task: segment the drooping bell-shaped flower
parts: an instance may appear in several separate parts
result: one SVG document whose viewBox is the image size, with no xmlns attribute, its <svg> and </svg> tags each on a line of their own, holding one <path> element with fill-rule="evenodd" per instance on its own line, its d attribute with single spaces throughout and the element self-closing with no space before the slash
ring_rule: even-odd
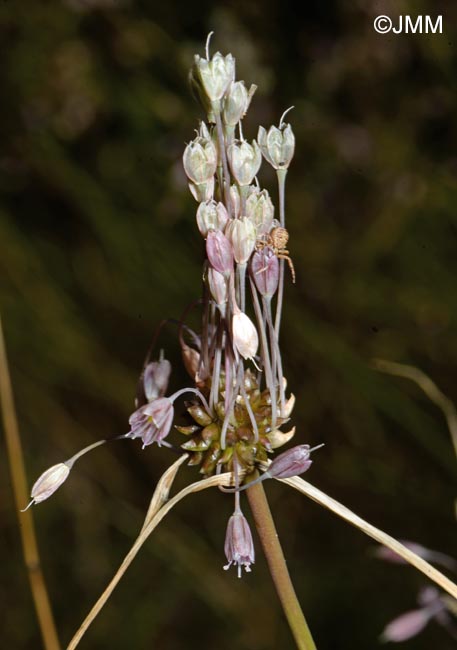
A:
<svg viewBox="0 0 457 650">
<path fill-rule="evenodd" d="M 225 276 L 213 268 L 209 268 L 208 273 L 208 283 L 211 294 L 216 304 L 220 307 L 226 304 L 228 299 L 228 291 L 227 280 Z"/>
<path fill-rule="evenodd" d="M 169 361 L 165 359 L 159 359 L 161 360 L 148 363 L 143 374 L 143 383 L 145 398 L 150 402 L 160 397 L 164 396 L 167 390 L 171 371 L 171 365 Z"/>
<path fill-rule="evenodd" d="M 258 334 L 255 326 L 248 316 L 236 307 L 232 320 L 232 324 L 233 342 L 236 349 L 244 359 L 253 359 L 257 351 L 259 343 Z"/>
<path fill-rule="evenodd" d="M 174 414 L 174 410 L 172 401 L 165 397 L 161 397 L 146 405 L 142 406 L 138 409 L 130 416 L 129 421 L 131 429 L 127 435 L 133 439 L 141 438 L 143 442 L 143 448 L 157 441 L 159 446 L 169 433 L 172 425 Z"/>
<path fill-rule="evenodd" d="M 237 565 L 238 577 L 241 578 L 241 572 L 243 565 L 246 572 L 251 572 L 251 566 L 255 561 L 255 553 L 252 536 L 249 525 L 241 510 L 237 509 L 228 521 L 224 549 L 228 564 L 224 566 L 224 570 L 228 570 L 232 564 Z"/>
</svg>

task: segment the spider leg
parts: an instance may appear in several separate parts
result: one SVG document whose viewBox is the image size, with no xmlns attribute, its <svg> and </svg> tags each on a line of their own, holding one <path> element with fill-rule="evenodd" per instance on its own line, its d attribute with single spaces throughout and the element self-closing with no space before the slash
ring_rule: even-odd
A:
<svg viewBox="0 0 457 650">
<path fill-rule="evenodd" d="M 281 252 L 277 254 L 278 259 L 283 259 L 287 261 L 291 273 L 292 279 L 292 281 L 295 285 L 296 277 L 294 266 L 292 260 L 288 254 L 288 251 L 286 251 L 282 250 Z"/>
</svg>

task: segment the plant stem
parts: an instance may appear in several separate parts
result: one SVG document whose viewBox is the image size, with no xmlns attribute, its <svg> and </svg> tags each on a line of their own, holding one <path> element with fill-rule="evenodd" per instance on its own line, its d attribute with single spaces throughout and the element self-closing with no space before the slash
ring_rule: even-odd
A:
<svg viewBox="0 0 457 650">
<path fill-rule="evenodd" d="M 19 528 L 21 536 L 24 560 L 28 574 L 33 599 L 45 650 L 61 650 L 50 602 L 44 578 L 41 567 L 32 514 L 30 510 L 19 515 L 19 510 L 24 507 L 29 497 L 22 449 L 16 415 L 2 328 L 0 320 L 0 397 L 8 457 L 12 479 L 15 504 L 19 519 Z"/>
<path fill-rule="evenodd" d="M 256 526 L 274 584 L 298 649 L 303 650 L 316 650 L 315 644 L 299 603 L 289 574 L 284 556 L 266 496 L 262 483 L 258 483 L 247 491 L 247 495 Z M 257 471 L 249 477 L 253 480 L 257 477 Z"/>
</svg>

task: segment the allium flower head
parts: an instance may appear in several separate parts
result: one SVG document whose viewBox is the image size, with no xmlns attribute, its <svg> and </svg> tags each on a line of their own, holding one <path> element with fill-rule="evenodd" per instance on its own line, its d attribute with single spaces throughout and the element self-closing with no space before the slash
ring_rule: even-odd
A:
<svg viewBox="0 0 457 650">
<path fill-rule="evenodd" d="M 236 564 L 238 568 L 238 577 L 241 578 L 241 570 L 244 565 L 246 573 L 251 571 L 250 567 L 255 561 L 255 553 L 252 536 L 248 522 L 240 510 L 238 510 L 229 518 L 226 534 L 224 549 L 228 564 L 224 566 L 224 570 L 228 570 L 232 564 Z"/>
<path fill-rule="evenodd" d="M 165 397 L 161 397 L 148 404 L 141 407 L 132 414 L 129 419 L 131 430 L 128 435 L 132 438 L 141 438 L 143 442 L 143 448 L 155 442 L 159 444 L 164 440 L 170 431 L 174 415 L 174 409 L 171 400 Z"/>
</svg>

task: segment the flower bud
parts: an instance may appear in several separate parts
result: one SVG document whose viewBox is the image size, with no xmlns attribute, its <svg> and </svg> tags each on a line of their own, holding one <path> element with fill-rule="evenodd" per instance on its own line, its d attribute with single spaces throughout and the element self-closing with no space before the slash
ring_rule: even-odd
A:
<svg viewBox="0 0 457 650">
<path fill-rule="evenodd" d="M 241 119 L 245 116 L 257 86 L 251 85 L 249 92 L 246 88 L 244 81 L 239 81 L 235 82 L 232 82 L 228 88 L 223 107 L 223 118 L 226 125 L 235 127 Z"/>
<path fill-rule="evenodd" d="M 148 363 L 143 374 L 143 384 L 145 396 L 149 403 L 159 397 L 163 397 L 167 391 L 171 370 L 171 365 L 169 361 L 165 359 L 160 359 L 159 361 Z"/>
<path fill-rule="evenodd" d="M 234 314 L 232 321 L 233 342 L 235 347 L 243 358 L 247 359 L 251 359 L 255 356 L 259 344 L 257 331 L 254 325 L 247 315 L 242 312 L 238 309 Z"/>
<path fill-rule="evenodd" d="M 284 452 L 275 458 L 268 468 L 267 472 L 270 477 L 281 479 L 288 478 L 302 474 L 308 470 L 313 462 L 310 459 L 310 453 L 321 446 L 315 447 L 311 449 L 307 444 L 294 447 Z"/>
<path fill-rule="evenodd" d="M 275 293 L 278 287 L 279 277 L 279 260 L 270 247 L 266 247 L 256 251 L 252 257 L 251 264 L 251 275 L 260 294 L 265 298 L 271 298 Z"/>
<path fill-rule="evenodd" d="M 200 203 L 196 217 L 199 230 L 203 237 L 207 237 L 209 230 L 219 230 L 223 231 L 228 219 L 228 213 L 223 203 L 212 200 L 210 201 Z"/>
<path fill-rule="evenodd" d="M 59 463 L 46 470 L 38 479 L 32 487 L 31 496 L 31 501 L 23 511 L 27 510 L 32 504 L 40 503 L 50 497 L 63 483 L 67 478 L 70 472 L 71 466 L 66 463 Z"/>
<path fill-rule="evenodd" d="M 229 241 L 220 230 L 219 230 L 209 232 L 206 241 L 206 249 L 209 262 L 215 270 L 224 275 L 229 275 L 233 268 L 233 250 Z"/>
<path fill-rule="evenodd" d="M 229 518 L 226 534 L 224 549 L 228 564 L 224 566 L 224 570 L 228 570 L 232 564 L 236 564 L 239 578 L 241 577 L 241 570 L 243 565 L 246 572 L 251 572 L 251 566 L 255 561 L 255 553 L 252 536 L 248 522 L 240 510 L 238 510 Z"/>
<path fill-rule="evenodd" d="M 423 609 L 412 610 L 401 615 L 389 623 L 385 628 L 381 636 L 382 641 L 387 642 L 401 642 L 409 639 L 420 633 L 425 627 L 432 617 L 432 614 L 425 608 Z"/>
<path fill-rule="evenodd" d="M 199 184 L 195 184 L 191 182 L 188 184 L 190 192 L 197 202 L 207 202 L 213 200 L 215 180 L 213 176 L 209 181 Z"/>
<path fill-rule="evenodd" d="M 208 283 L 211 294 L 217 305 L 221 306 L 226 304 L 228 299 L 228 292 L 227 281 L 223 274 L 222 274 L 213 268 L 209 268 L 208 273 Z"/>
<path fill-rule="evenodd" d="M 251 144 L 244 140 L 240 142 L 235 142 L 228 147 L 227 154 L 232 173 L 238 184 L 242 186 L 249 185 L 257 174 L 260 167 L 262 158 L 259 146 L 254 139 Z"/>
<path fill-rule="evenodd" d="M 260 126 L 258 133 L 258 142 L 263 155 L 268 162 L 276 169 L 286 169 L 288 168 L 294 154 L 295 142 L 295 137 L 289 124 L 282 123 L 279 128 L 271 126 L 267 133 L 264 127 Z"/>
<path fill-rule="evenodd" d="M 165 437 L 169 434 L 173 420 L 174 414 L 174 409 L 171 400 L 165 397 L 161 397 L 139 408 L 130 416 L 129 421 L 131 429 L 127 435 L 133 439 L 141 437 L 143 444 L 143 448 L 155 442 L 160 446 Z"/>
<path fill-rule="evenodd" d="M 252 220 L 246 216 L 239 219 L 233 219 L 228 222 L 225 233 L 232 245 L 235 259 L 238 264 L 246 264 L 254 249 L 256 241 L 256 229 Z"/>
<path fill-rule="evenodd" d="M 252 219 L 257 229 L 258 235 L 269 233 L 273 225 L 274 211 L 274 207 L 268 192 L 266 189 L 259 192 L 252 192 L 248 197 L 246 201 L 246 215 Z"/>
<path fill-rule="evenodd" d="M 192 74 L 195 83 L 199 84 L 204 93 L 208 98 L 210 102 L 217 102 L 223 97 L 228 87 L 235 77 L 235 60 L 231 54 L 224 57 L 219 51 L 209 60 L 198 55 L 195 55 Z"/>
<path fill-rule="evenodd" d="M 214 176 L 217 166 L 217 150 L 211 138 L 199 136 L 192 141 L 185 148 L 183 156 L 183 163 L 186 174 L 193 183 L 197 184 L 206 183 Z"/>
</svg>

